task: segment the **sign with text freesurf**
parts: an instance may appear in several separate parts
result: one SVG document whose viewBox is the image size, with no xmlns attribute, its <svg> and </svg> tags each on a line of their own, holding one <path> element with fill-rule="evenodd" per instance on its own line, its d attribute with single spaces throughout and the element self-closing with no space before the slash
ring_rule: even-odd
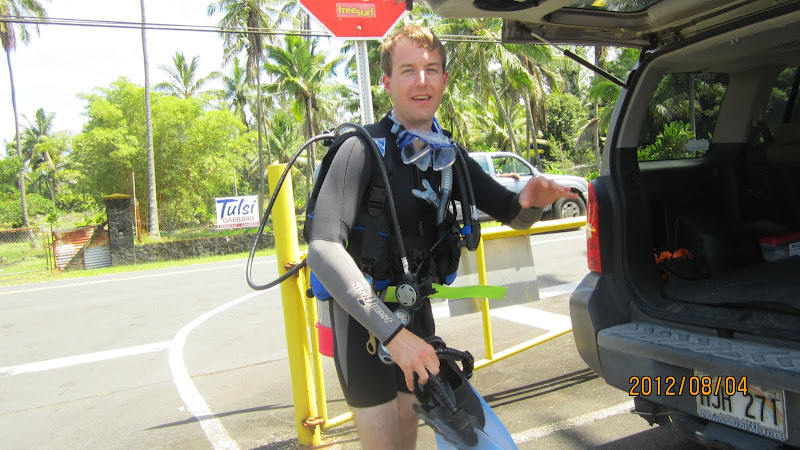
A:
<svg viewBox="0 0 800 450">
<path fill-rule="evenodd" d="M 388 33 L 399 21 L 405 13 L 406 2 L 402 0 L 300 0 L 301 5 L 314 17 L 333 35 L 338 38 L 353 40 L 364 39 L 377 39 L 385 37 Z"/>
<path fill-rule="evenodd" d="M 217 229 L 242 228 L 259 226 L 258 208 L 258 199 L 256 195 L 244 196 L 215 198 Z"/>
</svg>

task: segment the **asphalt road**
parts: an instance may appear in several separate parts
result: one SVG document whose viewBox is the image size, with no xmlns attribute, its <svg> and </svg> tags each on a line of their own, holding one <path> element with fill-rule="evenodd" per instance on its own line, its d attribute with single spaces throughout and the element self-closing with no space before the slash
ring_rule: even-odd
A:
<svg viewBox="0 0 800 450">
<path fill-rule="evenodd" d="M 296 448 L 296 437 L 280 291 L 252 292 L 244 282 L 244 260 L 169 269 L 0 288 L 0 428 L 3 438 L 0 448 Z M 520 448 L 687 448 L 695 445 L 671 428 L 652 427 L 630 412 L 632 401 L 626 393 L 609 387 L 582 363 L 569 333 L 526 352 L 477 371 L 472 381 L 512 434 Z M 493 311 L 492 323 L 495 352 L 568 324 L 568 296 L 586 272 L 584 230 L 531 236 L 541 301 Z M 484 357 L 480 318 L 475 314 L 449 318 L 445 312 L 437 321 L 437 331 L 447 342 L 456 340 L 479 359 Z M 325 357 L 324 367 L 330 417 L 346 411 L 331 360 Z M 359 448 L 351 422 L 324 433 L 324 446 Z M 262 257 L 256 263 L 257 282 L 275 278 L 275 257 Z M 418 448 L 435 448 L 431 429 L 421 426 Z"/>
</svg>

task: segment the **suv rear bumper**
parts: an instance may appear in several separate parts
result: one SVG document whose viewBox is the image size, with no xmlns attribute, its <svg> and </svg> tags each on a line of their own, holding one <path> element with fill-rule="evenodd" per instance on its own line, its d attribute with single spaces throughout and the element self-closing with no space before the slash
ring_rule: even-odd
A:
<svg viewBox="0 0 800 450">
<path fill-rule="evenodd" d="M 662 384 L 660 395 L 655 388 L 655 380 L 672 376 L 677 380 L 690 380 L 696 371 L 712 375 L 741 379 L 746 376 L 749 383 L 784 390 L 788 440 L 781 443 L 800 446 L 800 350 L 737 338 L 724 338 L 697 329 L 687 330 L 676 324 L 655 323 L 640 319 L 623 321 L 622 306 L 620 296 L 602 294 L 625 292 L 609 285 L 615 283 L 614 276 L 591 273 L 583 281 L 570 298 L 570 308 L 576 345 L 584 361 L 610 385 L 627 392 L 632 390 L 634 381 L 649 378 L 653 385 L 651 395 L 637 397 L 647 402 L 637 402 L 637 406 L 647 403 L 657 405 L 658 413 L 693 418 L 702 428 L 707 422 L 698 418 L 697 399 L 686 390 L 679 396 L 675 387 L 669 394 Z M 719 436 L 735 439 L 736 433 L 714 433 Z M 718 429 L 722 426 L 708 421 L 708 429 Z M 639 411 L 645 418 L 653 413 L 652 407 L 650 411 Z M 696 431 L 698 438 L 703 432 Z"/>
</svg>

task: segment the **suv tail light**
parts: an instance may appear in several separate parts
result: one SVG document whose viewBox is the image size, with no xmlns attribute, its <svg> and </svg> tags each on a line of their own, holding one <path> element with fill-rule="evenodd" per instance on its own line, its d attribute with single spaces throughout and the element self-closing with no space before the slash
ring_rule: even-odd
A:
<svg viewBox="0 0 800 450">
<path fill-rule="evenodd" d="M 587 253 L 588 267 L 590 271 L 595 272 L 602 273 L 599 233 L 599 212 L 597 196 L 594 190 L 594 183 L 588 183 L 587 219 L 586 223 Z"/>
</svg>

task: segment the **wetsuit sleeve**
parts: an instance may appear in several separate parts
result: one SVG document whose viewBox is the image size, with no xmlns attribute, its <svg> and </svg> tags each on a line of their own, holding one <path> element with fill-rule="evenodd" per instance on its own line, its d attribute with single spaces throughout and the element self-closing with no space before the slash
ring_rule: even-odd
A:
<svg viewBox="0 0 800 450">
<path fill-rule="evenodd" d="M 356 218 L 359 207 L 370 183 L 374 156 L 361 139 L 355 137 L 347 140 L 340 147 L 323 182 L 316 204 L 310 238 L 307 264 L 341 307 L 386 345 L 403 327 L 399 320 L 373 292 L 356 263 L 344 248 Z"/>
<path fill-rule="evenodd" d="M 472 182 L 477 207 L 502 223 L 516 229 L 524 229 L 528 228 L 542 217 L 543 212 L 542 208 L 522 208 L 519 202 L 519 195 L 505 188 L 482 169 L 479 164 L 470 157 L 467 152 L 461 149 L 462 154 L 465 158 L 470 178 Z"/>
</svg>

